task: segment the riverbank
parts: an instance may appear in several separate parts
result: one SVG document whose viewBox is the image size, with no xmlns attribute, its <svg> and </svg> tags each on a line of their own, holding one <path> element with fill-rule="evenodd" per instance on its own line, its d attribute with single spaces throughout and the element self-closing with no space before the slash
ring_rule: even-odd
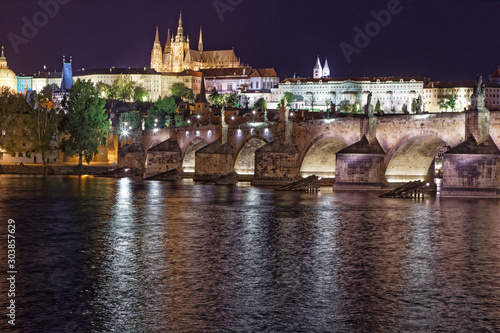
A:
<svg viewBox="0 0 500 333">
<path fill-rule="evenodd" d="M 78 169 L 77 165 L 55 164 L 42 165 L 38 164 L 18 165 L 12 164 L 0 164 L 0 174 L 12 174 L 35 175 L 100 175 L 111 170 L 111 165 L 84 165 Z"/>
</svg>

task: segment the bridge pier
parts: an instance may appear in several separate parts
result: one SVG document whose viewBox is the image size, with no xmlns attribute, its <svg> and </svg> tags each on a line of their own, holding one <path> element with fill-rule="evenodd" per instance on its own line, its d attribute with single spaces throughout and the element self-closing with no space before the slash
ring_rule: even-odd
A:
<svg viewBox="0 0 500 333">
<path fill-rule="evenodd" d="M 476 84 L 472 98 L 472 105 L 470 110 L 466 114 L 466 133 L 469 138 L 464 142 L 451 149 L 444 155 L 443 162 L 443 187 L 441 193 L 441 197 L 487 197 L 500 198 L 500 150 L 495 143 L 489 134 L 490 122 L 490 112 L 485 107 L 485 87 L 482 83 L 482 77 L 478 76 L 476 80 Z"/>
<path fill-rule="evenodd" d="M 255 155 L 255 171 L 252 185 L 257 186 L 281 186 L 298 180 L 300 170 L 299 159 L 300 153 L 299 151 L 292 141 L 286 141 L 280 138 L 256 150 Z"/>
<path fill-rule="evenodd" d="M 146 171 L 144 174 L 144 178 L 148 178 L 174 169 L 181 171 L 182 165 L 182 152 L 176 139 L 171 138 L 155 146 L 148 150 L 147 154 L 146 165 Z"/>
<path fill-rule="evenodd" d="M 472 135 L 468 140 L 451 149 L 444 155 L 443 164 L 443 186 L 441 193 L 441 197 L 483 197 L 500 198 L 500 151 L 491 138 L 479 143 L 478 143 Z"/>
<path fill-rule="evenodd" d="M 358 142 L 343 149 L 337 153 L 336 171 L 335 173 L 336 177 L 334 186 L 333 187 L 335 191 L 354 190 L 379 190 L 384 182 L 385 162 L 385 153 L 377 139 L 369 141 L 365 135 L 363 138 Z"/>
<path fill-rule="evenodd" d="M 223 144 L 218 140 L 215 141 L 199 150 L 195 154 L 195 173 L 193 179 L 196 181 L 211 181 L 228 174 L 234 172 L 234 152 L 230 145 L 227 142 Z"/>
</svg>

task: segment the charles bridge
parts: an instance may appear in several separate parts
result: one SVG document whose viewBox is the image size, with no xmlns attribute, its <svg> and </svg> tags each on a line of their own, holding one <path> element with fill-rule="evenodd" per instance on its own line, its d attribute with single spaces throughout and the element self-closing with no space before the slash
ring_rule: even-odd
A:
<svg viewBox="0 0 500 333">
<path fill-rule="evenodd" d="M 142 132 L 139 148 L 120 151 L 119 166 L 133 167 L 144 172 L 145 178 L 167 172 L 174 169 L 193 175 L 194 180 L 207 181 L 235 172 L 242 178 L 252 179 L 252 184 L 273 186 L 286 184 L 306 176 L 314 174 L 326 178 L 335 178 L 334 190 L 356 190 L 377 189 L 389 182 L 405 182 L 413 180 L 433 181 L 435 158 L 440 152 L 444 153 L 442 163 L 443 185 L 442 196 L 475 196 L 500 197 L 500 112 L 490 112 L 480 106 L 466 112 L 452 113 L 374 116 L 370 111 L 365 115 L 321 120 L 293 121 L 289 120 L 289 111 L 284 106 L 280 111 L 280 119 L 276 122 L 252 122 L 237 125 L 227 124 L 228 116 L 213 120 L 219 125 L 209 125 L 146 131 Z"/>
</svg>

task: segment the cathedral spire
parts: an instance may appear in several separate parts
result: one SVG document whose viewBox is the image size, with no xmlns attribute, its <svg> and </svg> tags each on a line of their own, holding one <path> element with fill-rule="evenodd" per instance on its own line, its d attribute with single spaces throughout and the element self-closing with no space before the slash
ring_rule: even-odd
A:
<svg viewBox="0 0 500 333">
<path fill-rule="evenodd" d="M 159 37 L 159 32 L 158 27 L 157 25 L 156 30 L 155 43 L 158 42 L 160 42 Z"/>
<path fill-rule="evenodd" d="M 170 29 L 168 29 L 167 41 L 166 44 L 165 49 L 165 53 L 166 53 L 170 52 L 171 42 L 171 36 Z"/>
<path fill-rule="evenodd" d="M 201 55 L 202 52 L 203 54 L 203 46 L 202 31 L 202 27 L 200 27 L 200 35 L 199 40 L 198 49 Z"/>
<path fill-rule="evenodd" d="M 151 68 L 154 69 L 159 72 L 162 68 L 163 67 L 162 54 L 162 46 L 159 37 L 159 31 L 157 26 L 156 31 L 155 39 L 151 55 Z"/>
<path fill-rule="evenodd" d="M 5 58 L 4 51 L 4 46 L 2 46 L 1 58 Z"/>
<path fill-rule="evenodd" d="M 330 77 L 330 71 L 327 58 L 326 57 L 324 68 L 323 66 L 323 70 L 322 77 L 326 78 Z"/>
<path fill-rule="evenodd" d="M 323 72 L 319 56 L 319 54 L 315 65 L 313 71 L 313 78 L 321 78 L 323 73 Z"/>
<path fill-rule="evenodd" d="M 179 25 L 177 31 L 176 42 L 179 42 L 184 41 L 183 27 L 182 24 L 182 12 L 180 12 Z"/>
</svg>

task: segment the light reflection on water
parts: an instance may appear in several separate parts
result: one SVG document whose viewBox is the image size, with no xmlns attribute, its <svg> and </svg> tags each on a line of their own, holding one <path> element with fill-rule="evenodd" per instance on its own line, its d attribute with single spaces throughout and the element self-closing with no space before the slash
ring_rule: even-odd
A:
<svg viewBox="0 0 500 333">
<path fill-rule="evenodd" d="M 195 185 L 189 181 L 170 183 L 71 177 L 23 177 L 1 175 L 0 180 L 0 217 L 17 219 L 19 240 L 18 325 L 12 332 L 268 332 L 411 332 L 500 331 L 500 206 L 497 200 L 433 199 L 414 201 L 377 198 L 376 193 L 334 193 L 327 188 L 318 193 L 281 192 L 244 186 L 224 187 Z M 5 309 L 7 283 L 0 279 L 0 306 Z M 0 266 L 6 263 L 6 247 L 2 237 Z M 7 329 L 6 321 L 0 321 L 0 331 Z M 6 223 L 1 223 L 0 234 L 5 235 Z"/>
</svg>

